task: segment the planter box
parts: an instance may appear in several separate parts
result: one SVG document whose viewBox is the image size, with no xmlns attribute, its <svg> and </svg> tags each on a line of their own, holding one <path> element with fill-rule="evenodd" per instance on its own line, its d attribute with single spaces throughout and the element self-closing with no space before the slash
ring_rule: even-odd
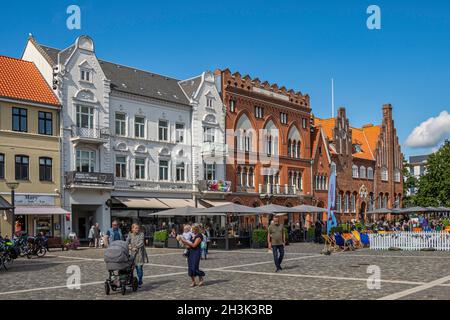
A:
<svg viewBox="0 0 450 320">
<path fill-rule="evenodd" d="M 163 248 L 167 247 L 167 246 L 166 242 L 154 241 L 153 244 L 155 248 Z"/>
</svg>

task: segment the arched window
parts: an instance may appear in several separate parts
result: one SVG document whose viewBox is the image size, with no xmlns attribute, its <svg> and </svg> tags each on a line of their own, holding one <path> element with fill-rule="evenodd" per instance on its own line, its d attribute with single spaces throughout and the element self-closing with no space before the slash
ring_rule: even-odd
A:
<svg viewBox="0 0 450 320">
<path fill-rule="evenodd" d="M 238 150 L 248 152 L 253 151 L 253 134 L 254 130 L 249 119 L 248 118 L 244 113 L 239 119 L 236 126 L 236 136 L 237 148 Z"/>
<path fill-rule="evenodd" d="M 349 206 L 349 193 L 347 193 L 345 194 L 344 203 L 344 212 L 349 212 L 350 207 Z"/>
<path fill-rule="evenodd" d="M 292 126 L 289 131 L 288 136 L 288 141 L 290 141 L 290 146 L 291 152 L 290 157 L 300 158 L 301 156 L 301 137 L 299 132 L 296 126 Z"/>
<path fill-rule="evenodd" d="M 289 138 L 288 143 L 288 156 L 291 157 L 292 157 L 292 148 L 291 141 Z"/>
<path fill-rule="evenodd" d="M 254 187 L 254 169 L 251 167 L 248 172 L 248 183 L 249 187 Z"/>
<path fill-rule="evenodd" d="M 339 213 L 343 212 L 342 211 L 342 193 L 338 193 L 336 207 L 336 211 Z"/>
<path fill-rule="evenodd" d="M 354 165 L 352 167 L 352 177 L 355 178 L 359 178 L 359 171 L 358 166 Z"/>
<path fill-rule="evenodd" d="M 248 178 L 247 173 L 248 173 L 247 168 L 244 167 L 242 171 L 242 184 L 244 187 L 248 186 L 248 185 L 247 176 Z"/>
<path fill-rule="evenodd" d="M 352 193 L 351 196 L 351 212 L 354 213 L 356 212 L 356 197 L 354 193 Z"/>
<path fill-rule="evenodd" d="M 388 181 L 388 171 L 386 167 L 382 167 L 381 170 L 381 180 L 384 181 Z"/>
<path fill-rule="evenodd" d="M 301 191 L 303 190 L 302 181 L 302 175 L 303 174 L 299 173 L 297 175 L 297 188 L 300 192 Z"/>
<path fill-rule="evenodd" d="M 369 180 L 373 180 L 374 178 L 374 172 L 372 167 L 368 167 L 367 170 L 367 177 Z"/>
<path fill-rule="evenodd" d="M 237 184 L 238 186 L 242 186 L 242 179 L 241 172 L 241 168 L 242 167 L 238 166 L 236 172 L 236 178 Z"/>
<path fill-rule="evenodd" d="M 380 193 L 378 197 L 378 209 L 384 208 L 383 207 L 383 193 Z"/>
<path fill-rule="evenodd" d="M 370 193 L 369 195 L 368 210 L 369 211 L 375 210 L 374 209 L 374 197 L 373 193 Z"/>
<path fill-rule="evenodd" d="M 396 182 L 400 182 L 401 180 L 401 174 L 399 169 L 395 169 L 394 174 L 394 181 Z"/>
<path fill-rule="evenodd" d="M 366 177 L 366 168 L 363 166 L 360 167 L 360 171 L 359 175 L 361 179 L 365 179 Z"/>
<path fill-rule="evenodd" d="M 277 155 L 278 153 L 278 139 L 279 133 L 278 135 L 278 130 L 272 120 L 270 120 L 266 125 L 264 129 L 265 129 L 265 135 L 266 147 L 265 147 L 267 155 Z"/>
</svg>

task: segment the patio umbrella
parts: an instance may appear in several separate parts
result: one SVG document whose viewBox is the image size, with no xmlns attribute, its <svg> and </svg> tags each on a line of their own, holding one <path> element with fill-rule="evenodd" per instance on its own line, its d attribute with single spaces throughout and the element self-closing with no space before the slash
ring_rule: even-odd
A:
<svg viewBox="0 0 450 320">
<path fill-rule="evenodd" d="M 441 210 L 441 212 L 450 212 L 450 208 L 443 207 L 439 207 L 437 208 Z"/>
<path fill-rule="evenodd" d="M 327 209 L 313 206 L 307 205 L 301 205 L 293 208 L 294 209 L 296 210 L 296 213 L 320 213 L 327 212 Z"/>
<path fill-rule="evenodd" d="M 436 213 L 438 212 L 442 212 L 442 210 L 438 208 L 434 207 L 426 207 L 426 208 L 428 212 L 432 212 Z"/>
<path fill-rule="evenodd" d="M 383 208 L 379 208 L 381 209 L 377 209 L 370 211 L 366 212 L 366 214 L 387 214 L 401 212 L 396 210 L 398 209 L 394 209 L 397 211 L 395 211 L 391 209 Z"/>
<path fill-rule="evenodd" d="M 424 212 L 428 212 L 428 210 L 426 208 L 422 207 L 410 207 L 412 208 L 408 208 L 402 209 L 402 213 L 415 213 Z"/>
<path fill-rule="evenodd" d="M 226 214 L 214 213 L 203 213 L 202 209 L 189 206 L 184 207 L 166 210 L 154 213 L 148 214 L 148 216 L 170 217 L 175 216 L 217 216 L 224 215 Z"/>
<path fill-rule="evenodd" d="M 220 206 L 203 209 L 197 209 L 198 214 L 202 215 L 209 214 L 217 215 L 230 214 L 251 215 L 266 214 L 271 212 L 262 211 L 260 208 L 257 208 L 249 207 L 237 204 L 231 203 L 232 204 L 228 204 Z"/>
<path fill-rule="evenodd" d="M 258 208 L 265 212 L 273 214 L 280 213 L 299 213 L 298 209 L 293 208 L 291 207 L 287 207 L 279 205 L 273 204 L 272 204 L 264 206 Z"/>
</svg>

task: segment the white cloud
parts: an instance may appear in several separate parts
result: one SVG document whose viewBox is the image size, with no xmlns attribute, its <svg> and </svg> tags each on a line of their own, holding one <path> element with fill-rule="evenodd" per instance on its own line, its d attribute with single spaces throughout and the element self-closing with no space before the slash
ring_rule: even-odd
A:
<svg viewBox="0 0 450 320">
<path fill-rule="evenodd" d="M 450 114 L 446 111 L 442 111 L 439 116 L 430 118 L 422 123 L 414 129 L 405 142 L 406 146 L 413 148 L 430 148 L 438 146 L 444 139 L 450 136 Z"/>
</svg>

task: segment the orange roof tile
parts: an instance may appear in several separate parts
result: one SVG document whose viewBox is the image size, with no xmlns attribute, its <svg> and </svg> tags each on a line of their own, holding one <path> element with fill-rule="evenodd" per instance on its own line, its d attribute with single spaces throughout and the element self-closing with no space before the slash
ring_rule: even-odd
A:
<svg viewBox="0 0 450 320">
<path fill-rule="evenodd" d="M 334 140 L 333 137 L 333 130 L 335 126 L 335 124 L 336 118 L 324 119 L 315 118 L 314 121 L 316 125 L 320 125 L 323 129 L 326 136 L 329 140 Z"/>
<path fill-rule="evenodd" d="M 4 56 L 0 56 L 0 97 L 45 104 L 59 106 L 60 104 L 57 98 L 37 68 L 34 63 Z"/>
<path fill-rule="evenodd" d="M 368 142 L 373 154 L 375 155 L 375 151 L 377 146 L 377 144 L 380 134 L 381 130 L 381 126 L 377 125 L 379 126 L 364 126 L 362 129 L 364 132 L 368 141 Z"/>
<path fill-rule="evenodd" d="M 381 130 L 380 126 L 367 125 L 360 128 L 351 128 L 352 132 L 352 144 L 359 144 L 361 148 L 361 152 L 355 153 L 353 155 L 354 157 L 364 159 L 370 160 L 374 160 L 374 155 L 378 140 Z M 315 118 L 314 122 L 316 126 L 322 126 L 324 133 L 329 140 L 333 142 L 333 130 L 335 126 L 336 118 L 324 119 Z M 330 147 L 330 152 L 334 153 L 332 149 Z"/>
</svg>

